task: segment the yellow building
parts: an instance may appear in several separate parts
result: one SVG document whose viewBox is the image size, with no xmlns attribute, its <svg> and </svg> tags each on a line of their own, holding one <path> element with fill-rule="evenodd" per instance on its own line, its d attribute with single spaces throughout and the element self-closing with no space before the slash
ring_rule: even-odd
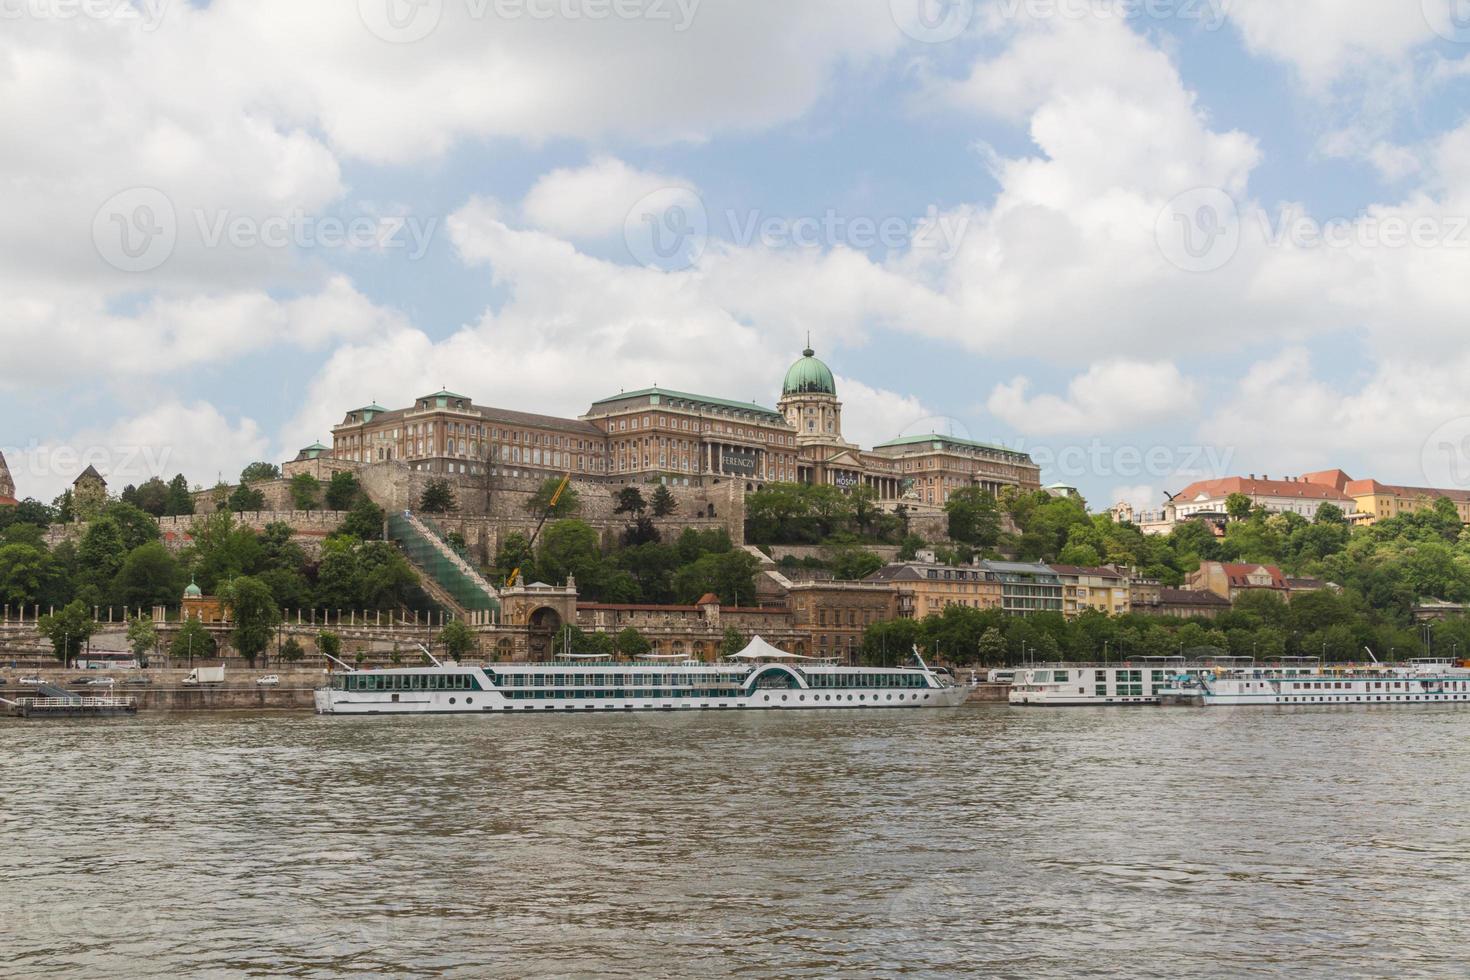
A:
<svg viewBox="0 0 1470 980">
<path fill-rule="evenodd" d="M 948 566 L 935 563 L 908 562 L 886 566 L 866 578 L 867 583 L 887 583 L 897 591 L 897 614 L 902 618 L 923 619 L 931 614 L 942 614 L 945 608 L 955 605 L 979 609 L 1002 608 L 1003 582 L 982 566 Z"/>
<path fill-rule="evenodd" d="M 1382 484 L 1375 480 L 1358 480 L 1346 483 L 1345 492 L 1355 500 L 1360 522 L 1366 524 L 1433 507 L 1437 499 L 1447 499 L 1453 502 L 1462 523 L 1470 524 L 1470 491 L 1411 487 Z"/>
<path fill-rule="evenodd" d="M 1063 600 L 1062 611 L 1067 618 L 1073 618 L 1090 609 L 1112 616 L 1127 615 L 1131 610 L 1131 585 L 1128 576 L 1112 568 L 1102 567 L 1094 568 L 1054 564 L 1050 566 L 1061 580 Z"/>
</svg>

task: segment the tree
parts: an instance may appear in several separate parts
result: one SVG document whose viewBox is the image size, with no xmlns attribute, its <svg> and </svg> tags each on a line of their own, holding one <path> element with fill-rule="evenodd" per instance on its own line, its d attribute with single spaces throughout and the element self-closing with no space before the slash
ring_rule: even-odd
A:
<svg viewBox="0 0 1470 980">
<path fill-rule="evenodd" d="M 132 652 L 139 661 L 146 664 L 148 653 L 155 647 L 157 640 L 157 630 L 151 618 L 140 614 L 129 621 L 126 633 L 127 642 Z"/>
<path fill-rule="evenodd" d="M 95 633 L 98 627 L 85 605 L 79 600 L 68 604 L 59 612 L 42 616 L 38 623 L 38 630 L 42 636 L 51 641 L 55 657 L 64 664 L 74 660 L 87 640 Z"/>
<path fill-rule="evenodd" d="M 419 508 L 422 512 L 430 514 L 442 514 L 449 513 L 457 509 L 457 501 L 453 490 L 448 480 L 442 479 L 430 479 L 426 484 L 420 499 Z"/>
<path fill-rule="evenodd" d="M 557 519 L 571 517 L 580 512 L 580 497 L 575 487 L 568 483 L 557 497 L 557 493 L 562 483 L 562 479 L 553 477 L 545 480 L 525 504 L 525 509 L 532 514 L 538 516 L 545 514 Z M 552 504 L 553 497 L 557 498 L 556 503 Z"/>
<path fill-rule="evenodd" d="M 915 561 L 919 551 L 926 548 L 926 541 L 921 537 L 914 534 L 908 534 L 903 537 L 897 556 L 900 561 Z"/>
<path fill-rule="evenodd" d="M 325 500 L 329 509 L 336 511 L 345 511 L 351 509 L 361 490 L 360 486 L 354 474 L 348 471 L 337 471 L 332 475 L 325 493 Z"/>
<path fill-rule="evenodd" d="M 617 505 L 613 512 L 617 514 L 628 514 L 642 517 L 648 506 L 638 486 L 625 486 L 618 491 L 617 498 Z"/>
<path fill-rule="evenodd" d="M 747 552 L 741 550 L 715 554 L 708 554 L 679 569 L 673 576 L 673 588 L 677 599 L 687 604 L 696 602 L 706 594 L 714 593 L 723 605 L 739 606 L 741 599 L 752 601 L 754 594 L 754 577 L 760 569 L 760 561 Z"/>
<path fill-rule="evenodd" d="M 364 541 L 382 540 L 384 536 L 384 527 L 386 516 L 382 508 L 369 499 L 365 494 L 357 498 L 338 530 L 339 534 L 350 535 Z"/>
<path fill-rule="evenodd" d="M 872 624 L 865 629 L 860 650 L 860 656 L 864 664 L 872 666 L 892 666 L 904 663 L 910 655 L 912 649 L 920 641 L 920 624 L 912 619 L 895 619 Z"/>
<path fill-rule="evenodd" d="M 1318 506 L 1314 519 L 1314 523 L 1321 524 L 1347 525 L 1347 520 L 1341 507 L 1331 503 L 1324 503 Z"/>
<path fill-rule="evenodd" d="M 273 632 L 281 620 L 280 611 L 269 588 L 257 578 L 242 576 L 230 582 L 223 593 L 232 610 L 235 627 L 233 633 L 234 646 L 253 667 L 256 660 L 269 646 Z"/>
<path fill-rule="evenodd" d="M 575 626 L 569 626 L 555 633 L 552 642 L 553 655 L 573 654 L 598 656 L 610 659 L 614 656 L 613 638 L 605 633 L 588 633 Z"/>
<path fill-rule="evenodd" d="M 247 484 L 242 483 L 231 492 L 227 499 L 227 509 L 234 513 L 257 512 L 264 510 L 266 506 L 265 496 L 263 492 Z"/>
<path fill-rule="evenodd" d="M 652 513 L 655 518 L 664 518 L 674 515 L 678 509 L 678 503 L 667 484 L 659 483 L 655 489 L 651 503 Z"/>
<path fill-rule="evenodd" d="M 183 573 L 179 563 L 161 542 L 153 541 L 132 550 L 124 560 L 114 582 L 113 593 L 123 606 L 141 608 L 159 605 L 171 605 L 177 601 L 185 585 Z"/>
<path fill-rule="evenodd" d="M 443 646 L 449 659 L 459 662 L 476 647 L 476 638 L 474 632 L 461 620 L 455 619 L 446 624 L 437 636 L 437 642 Z"/>
<path fill-rule="evenodd" d="M 320 653 L 325 657 L 331 657 L 340 660 L 342 651 L 340 635 L 334 631 L 324 630 L 319 632 L 317 639 L 317 646 Z"/>
<path fill-rule="evenodd" d="M 1008 658 L 1008 647 L 1004 636 L 998 628 L 992 626 L 985 629 L 980 638 L 978 650 L 980 663 L 989 666 L 1003 666 Z"/>
<path fill-rule="evenodd" d="M 1225 508 L 1227 516 L 1234 521 L 1244 521 L 1250 516 L 1253 505 L 1249 496 L 1239 491 L 1228 495 L 1225 501 Z"/>
<path fill-rule="evenodd" d="M 993 548 L 999 540 L 1001 525 L 1000 513 L 994 495 L 979 487 L 962 487 L 951 492 L 944 506 L 947 517 L 949 537 L 953 540 L 976 548 L 987 549 Z"/>
<path fill-rule="evenodd" d="M 169 487 L 160 478 L 155 476 L 146 481 L 137 488 L 131 502 L 143 511 L 153 517 L 160 517 L 166 515 L 169 496 Z"/>
<path fill-rule="evenodd" d="M 287 638 L 280 648 L 279 659 L 286 663 L 293 664 L 298 663 L 304 659 L 305 653 L 303 645 L 293 636 Z"/>
<path fill-rule="evenodd" d="M 121 528 L 111 518 L 102 517 L 92 521 L 78 548 L 78 555 L 81 568 L 79 586 L 90 586 L 96 591 L 99 603 L 110 590 L 128 552 Z"/>
<path fill-rule="evenodd" d="M 648 654 L 651 649 L 651 644 L 638 630 L 632 627 L 628 627 L 618 633 L 614 640 L 614 649 L 620 654 L 630 659 L 638 659 Z"/>
<path fill-rule="evenodd" d="M 169 482 L 168 487 L 164 515 L 169 516 L 186 516 L 195 514 L 195 502 L 186 479 L 182 474 L 178 474 Z"/>
<path fill-rule="evenodd" d="M 841 545 L 827 549 L 826 561 L 835 579 L 846 581 L 855 581 L 863 579 L 882 568 L 884 563 L 879 556 L 856 545 Z"/>
<path fill-rule="evenodd" d="M 721 656 L 727 658 L 739 653 L 747 645 L 747 641 L 740 631 L 733 626 L 727 626 L 724 631 L 720 649 Z"/>
<path fill-rule="evenodd" d="M 194 657 L 207 658 L 214 656 L 217 642 L 205 625 L 198 618 L 189 618 L 182 623 L 169 647 L 170 659 L 191 661 Z"/>
<path fill-rule="evenodd" d="M 315 510 L 320 505 L 321 495 L 321 486 L 319 480 L 310 473 L 303 472 L 295 474 L 291 479 L 289 485 L 294 508 L 298 510 L 308 511 Z"/>
<path fill-rule="evenodd" d="M 255 483 L 280 479 L 281 473 L 279 466 L 268 462 L 252 462 L 243 469 L 240 475 L 240 483 Z"/>
<path fill-rule="evenodd" d="M 40 603 L 50 585 L 54 571 L 52 559 L 43 546 L 16 542 L 0 546 L 0 603 L 13 606 L 26 606 Z"/>
</svg>

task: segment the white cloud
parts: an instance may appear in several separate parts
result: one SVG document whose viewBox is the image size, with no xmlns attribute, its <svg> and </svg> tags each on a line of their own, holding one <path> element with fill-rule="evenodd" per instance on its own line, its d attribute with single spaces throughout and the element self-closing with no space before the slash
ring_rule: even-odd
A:
<svg viewBox="0 0 1470 980">
<path fill-rule="evenodd" d="M 1415 485 L 1467 485 L 1470 441 L 1470 395 L 1462 384 L 1470 359 L 1464 356 L 1444 357 L 1435 366 L 1385 358 L 1367 379 L 1333 383 L 1317 377 L 1309 353 L 1293 347 L 1253 365 L 1237 386 L 1234 397 L 1204 419 L 1198 431 L 1202 438 L 1216 445 L 1235 448 L 1238 466 L 1257 473 L 1292 475 L 1328 467 L 1342 467 L 1355 477 Z"/>
<path fill-rule="evenodd" d="M 165 401 L 135 415 L 24 446 L 4 450 L 16 483 L 18 496 L 49 501 L 65 490 L 88 465 L 94 466 L 108 482 L 110 492 L 119 493 L 128 484 L 137 485 L 154 476 L 167 480 L 180 471 L 194 484 L 211 485 L 221 476 L 233 481 L 248 462 L 272 459 L 270 443 L 251 418 L 228 419 L 208 402 Z"/>
<path fill-rule="evenodd" d="M 1118 359 L 1095 365 L 1085 373 L 1070 380 L 1065 397 L 1047 394 L 1028 397 L 1029 379 L 1022 377 L 996 385 L 988 399 L 987 410 L 1017 429 L 1037 435 L 1103 433 L 1162 422 L 1190 408 L 1195 400 L 1195 385 L 1184 377 L 1172 362 L 1146 362 Z"/>
<path fill-rule="evenodd" d="M 1437 39 L 1433 22 L 1448 24 L 1452 0 L 1231 0 L 1226 9 L 1249 49 L 1293 66 L 1310 86 L 1320 88 L 1370 66 L 1392 66 L 1417 47 Z"/>
<path fill-rule="evenodd" d="M 1110 490 L 1106 501 L 1090 501 L 1091 510 L 1097 511 L 1109 508 L 1115 503 L 1122 502 L 1130 504 L 1137 510 L 1153 510 L 1159 507 L 1163 499 L 1159 487 L 1149 484 L 1115 486 Z"/>
<path fill-rule="evenodd" d="M 635 169 L 617 158 L 603 156 L 583 167 L 557 169 L 541 177 L 528 193 L 522 204 L 523 215 L 532 227 L 572 240 L 596 239 L 622 233 L 629 213 L 641 199 L 656 192 L 672 189 L 688 192 L 684 202 L 691 206 L 698 200 L 693 185 L 683 179 Z"/>
</svg>

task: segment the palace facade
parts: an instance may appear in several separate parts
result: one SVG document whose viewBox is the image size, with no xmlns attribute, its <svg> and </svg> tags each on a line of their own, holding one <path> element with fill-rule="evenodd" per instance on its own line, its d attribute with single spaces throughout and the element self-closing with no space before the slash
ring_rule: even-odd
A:
<svg viewBox="0 0 1470 980">
<path fill-rule="evenodd" d="M 578 481 L 625 484 L 661 481 L 696 486 L 727 481 L 743 482 L 749 492 L 773 482 L 832 485 L 844 491 L 869 487 L 881 501 L 941 505 L 955 489 L 977 485 L 997 493 L 1006 486 L 1039 490 L 1039 468 L 1026 453 L 946 435 L 909 435 L 865 450 L 842 437 L 842 409 L 832 372 L 808 347 L 787 373 L 775 408 L 657 387 L 624 392 L 597 400 L 581 418 L 562 418 L 478 405 L 468 396 L 444 390 L 421 396 L 408 408 L 389 409 L 375 403 L 349 411 L 333 431 L 332 447 L 309 446 L 287 467 L 320 470 L 323 464 L 367 465 L 394 462 L 439 475 L 541 477 L 570 473 Z"/>
</svg>

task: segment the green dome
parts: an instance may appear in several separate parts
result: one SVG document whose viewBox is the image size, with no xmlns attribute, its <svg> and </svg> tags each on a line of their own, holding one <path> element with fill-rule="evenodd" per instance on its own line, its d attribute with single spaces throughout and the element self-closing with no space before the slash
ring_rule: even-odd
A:
<svg viewBox="0 0 1470 980">
<path fill-rule="evenodd" d="M 202 591 L 191 578 L 191 584 L 184 590 L 184 598 L 198 598 L 202 597 Z"/>
<path fill-rule="evenodd" d="M 829 368 L 820 360 L 815 357 L 812 349 L 808 348 L 803 351 L 803 357 L 791 366 L 786 374 L 783 386 L 783 395 L 810 393 L 836 394 L 834 377 Z"/>
</svg>

